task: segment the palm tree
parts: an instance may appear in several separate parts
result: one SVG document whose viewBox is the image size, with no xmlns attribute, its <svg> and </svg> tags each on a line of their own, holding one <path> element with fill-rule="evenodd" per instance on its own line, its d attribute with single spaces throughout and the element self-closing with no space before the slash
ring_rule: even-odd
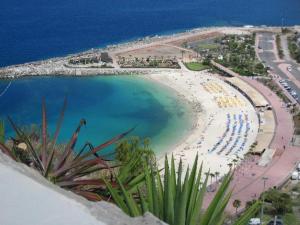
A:
<svg viewBox="0 0 300 225">
<path fill-rule="evenodd" d="M 241 201 L 238 199 L 237 199 L 233 201 L 233 206 L 236 210 L 236 214 L 237 216 L 237 211 L 238 209 L 241 205 Z"/>
<path fill-rule="evenodd" d="M 215 177 L 215 174 L 214 173 L 210 173 L 211 182 L 211 186 L 213 182 L 213 178 Z"/>
<path fill-rule="evenodd" d="M 238 161 L 237 159 L 233 159 L 232 161 L 234 166 L 235 167 Z"/>
<path fill-rule="evenodd" d="M 183 57 L 185 52 L 184 50 L 181 50 L 182 59 L 183 61 Z"/>
<path fill-rule="evenodd" d="M 218 181 L 218 177 L 220 174 L 221 173 L 217 171 L 215 172 L 216 182 Z"/>
</svg>

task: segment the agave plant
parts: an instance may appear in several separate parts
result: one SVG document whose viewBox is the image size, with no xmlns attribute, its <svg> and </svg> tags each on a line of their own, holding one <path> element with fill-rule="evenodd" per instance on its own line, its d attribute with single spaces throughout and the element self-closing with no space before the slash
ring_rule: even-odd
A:
<svg viewBox="0 0 300 225">
<path fill-rule="evenodd" d="M 80 150 L 76 150 L 75 147 L 80 130 L 87 122 L 83 119 L 80 121 L 76 129 L 73 133 L 69 141 L 62 149 L 58 147 L 57 141 L 63 120 L 67 102 L 65 99 L 57 124 L 55 132 L 52 138 L 49 138 L 47 127 L 47 121 L 45 101 L 43 99 L 42 108 L 42 122 L 41 137 L 38 143 L 32 141 L 24 131 L 16 125 L 9 116 L 8 119 L 13 128 L 16 133 L 13 146 L 10 148 L 0 141 L 0 150 L 15 160 L 26 164 L 35 169 L 43 176 L 60 187 L 70 190 L 90 200 L 97 201 L 105 197 L 106 186 L 103 180 L 98 177 L 96 178 L 91 175 L 98 171 L 106 171 L 111 178 L 112 185 L 115 186 L 112 177 L 114 173 L 112 171 L 114 167 L 119 166 L 113 164 L 106 157 L 99 154 L 100 151 L 118 141 L 132 131 L 134 128 L 116 136 L 106 142 L 94 147 L 89 143 L 85 144 Z M 126 176 L 126 172 L 131 169 L 125 168 L 118 174 L 122 177 L 122 182 L 128 183 L 132 177 Z M 135 159 L 128 163 L 128 167 L 135 165 Z M 0 136 L 4 127 L 0 123 Z M 141 177 L 133 181 L 141 180 Z"/>
<path fill-rule="evenodd" d="M 232 172 L 225 175 L 212 201 L 205 211 L 203 208 L 203 204 L 209 177 L 209 173 L 204 177 L 202 177 L 202 163 L 198 171 L 198 156 L 196 157 L 191 172 L 188 167 L 183 178 L 183 168 L 181 159 L 177 170 L 178 174 L 176 177 L 175 165 L 173 155 L 169 166 L 168 157 L 165 158 L 165 163 L 163 179 L 157 168 L 149 168 L 146 164 L 144 167 L 145 181 L 138 186 L 136 194 L 126 188 L 118 178 L 117 181 L 121 188 L 116 190 L 108 181 L 106 184 L 110 192 L 115 203 L 126 213 L 131 216 L 138 216 L 150 211 L 157 217 L 171 225 L 219 225 L 223 224 L 226 217 L 224 212 L 233 191 L 228 190 L 231 178 L 232 178 Z M 238 225 L 246 225 L 251 217 L 258 211 L 260 202 L 256 202 L 233 224 Z M 200 182 L 204 180 L 203 184 Z"/>
</svg>

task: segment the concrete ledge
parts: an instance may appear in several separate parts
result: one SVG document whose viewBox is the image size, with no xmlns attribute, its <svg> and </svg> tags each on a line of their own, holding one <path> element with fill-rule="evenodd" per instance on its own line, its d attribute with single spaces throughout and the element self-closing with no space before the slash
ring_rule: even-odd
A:
<svg viewBox="0 0 300 225">
<path fill-rule="evenodd" d="M 0 206 L 1 209 L 0 224 L 7 225 L 17 225 L 21 224 L 40 225 L 104 225 L 125 225 L 129 224 L 138 225 L 165 224 L 148 212 L 142 217 L 132 218 L 123 213 L 119 208 L 112 204 L 105 202 L 97 202 L 99 203 L 90 202 L 85 199 L 70 192 L 60 188 L 49 182 L 32 169 L 22 164 L 15 162 L 5 155 L 0 150 L 0 177 L 1 181 L 0 188 L 1 197 Z"/>
</svg>

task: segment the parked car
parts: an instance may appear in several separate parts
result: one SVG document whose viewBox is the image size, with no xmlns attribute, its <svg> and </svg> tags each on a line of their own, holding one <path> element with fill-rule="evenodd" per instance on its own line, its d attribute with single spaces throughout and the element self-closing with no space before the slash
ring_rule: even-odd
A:
<svg viewBox="0 0 300 225">
<path fill-rule="evenodd" d="M 288 66 L 287 69 L 290 73 L 292 71 L 292 67 L 290 66 Z"/>
<path fill-rule="evenodd" d="M 261 223 L 260 218 L 251 218 L 248 224 L 249 225 L 260 225 Z"/>
<path fill-rule="evenodd" d="M 284 222 L 280 220 L 276 220 L 276 222 L 273 220 L 272 220 L 266 225 L 285 225 L 282 223 Z"/>
<path fill-rule="evenodd" d="M 295 98 L 299 97 L 298 96 L 297 93 L 291 93 L 291 95 Z"/>
<path fill-rule="evenodd" d="M 300 171 L 300 161 L 297 165 L 297 170 Z"/>
<path fill-rule="evenodd" d="M 299 176 L 299 172 L 298 171 L 294 171 L 293 173 L 292 171 L 291 179 L 294 180 L 298 180 Z"/>
</svg>

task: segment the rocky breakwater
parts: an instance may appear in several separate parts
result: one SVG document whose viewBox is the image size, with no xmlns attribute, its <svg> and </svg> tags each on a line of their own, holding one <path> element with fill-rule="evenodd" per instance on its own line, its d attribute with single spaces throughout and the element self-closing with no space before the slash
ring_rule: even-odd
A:
<svg viewBox="0 0 300 225">
<path fill-rule="evenodd" d="M 55 76 L 81 76 L 102 75 L 137 74 L 145 74 L 149 73 L 153 71 L 152 69 L 126 69 L 104 68 L 74 68 L 66 66 L 67 60 L 61 59 L 57 60 L 53 60 L 41 61 L 30 63 L 23 64 L 0 68 L 0 78 L 4 79 L 19 78 L 17 77 L 46 75 Z"/>
</svg>

